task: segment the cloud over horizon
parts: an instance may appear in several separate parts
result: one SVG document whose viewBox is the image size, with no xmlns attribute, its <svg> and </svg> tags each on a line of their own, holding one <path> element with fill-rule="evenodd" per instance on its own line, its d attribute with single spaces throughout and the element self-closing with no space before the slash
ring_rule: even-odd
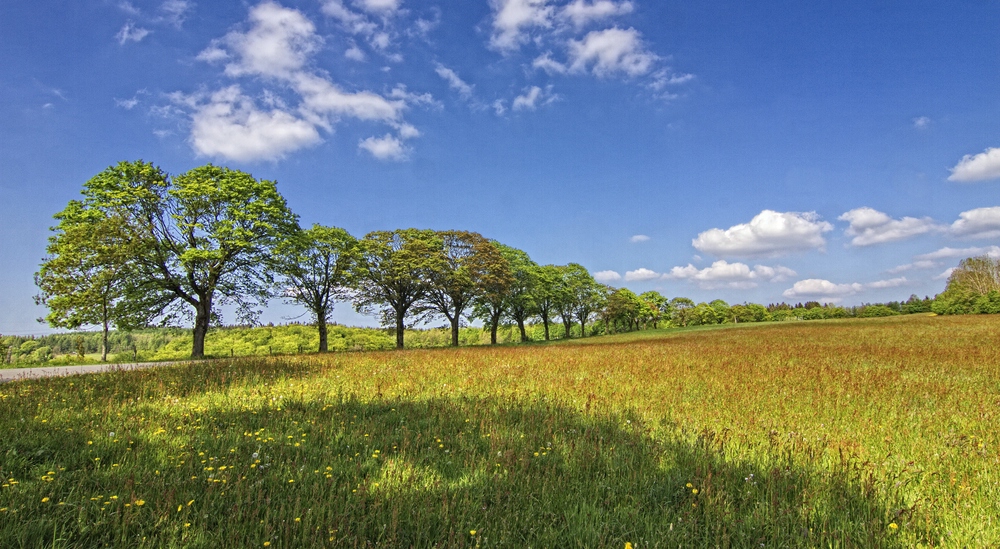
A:
<svg viewBox="0 0 1000 549">
<path fill-rule="evenodd" d="M 700 233 L 691 243 L 697 250 L 719 257 L 775 257 L 792 253 L 813 250 L 824 250 L 826 242 L 822 234 L 833 229 L 832 224 L 820 220 L 819 215 L 814 212 L 778 212 L 770 210 L 764 210 L 748 223 L 739 224 L 724 230 L 716 228 Z"/>
</svg>

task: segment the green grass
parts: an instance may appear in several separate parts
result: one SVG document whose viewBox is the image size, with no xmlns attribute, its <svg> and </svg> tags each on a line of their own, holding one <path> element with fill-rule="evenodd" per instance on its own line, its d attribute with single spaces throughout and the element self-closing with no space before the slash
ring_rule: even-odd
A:
<svg viewBox="0 0 1000 549">
<path fill-rule="evenodd" d="M 0 386 L 0 547 L 10 547 L 409 547 L 660 547 L 911 547 L 916 546 L 983 547 L 1000 545 L 1000 437 L 995 427 L 1000 409 L 1000 322 L 990 317 L 914 317 L 759 325 L 747 328 L 627 334 L 565 344 L 247 358 L 142 371 L 10 383 Z"/>
</svg>

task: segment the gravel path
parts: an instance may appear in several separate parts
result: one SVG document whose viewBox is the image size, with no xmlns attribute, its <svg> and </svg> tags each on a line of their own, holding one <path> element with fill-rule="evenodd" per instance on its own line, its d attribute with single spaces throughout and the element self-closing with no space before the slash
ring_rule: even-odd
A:
<svg viewBox="0 0 1000 549">
<path fill-rule="evenodd" d="M 90 365 L 72 366 L 27 368 L 20 368 L 0 369 L 0 383 L 23 379 L 34 379 L 48 377 L 64 376 L 114 371 L 123 371 L 171 365 L 183 363 L 184 361 L 168 362 L 125 363 L 117 364 Z"/>
</svg>

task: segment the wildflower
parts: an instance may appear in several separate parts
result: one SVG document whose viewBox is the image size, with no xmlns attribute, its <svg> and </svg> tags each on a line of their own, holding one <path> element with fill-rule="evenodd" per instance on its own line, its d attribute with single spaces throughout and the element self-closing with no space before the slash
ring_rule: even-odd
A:
<svg viewBox="0 0 1000 549">
<path fill-rule="evenodd" d="M 293 520 L 297 523 L 301 522 L 301 518 L 299 517 L 297 517 Z"/>
<path fill-rule="evenodd" d="M 195 500 L 191 499 L 193 500 L 191 500 L 185 505 L 190 506 L 194 503 Z"/>
<path fill-rule="evenodd" d="M 695 488 L 693 489 L 692 490 L 692 494 L 697 495 L 699 492 L 700 491 L 696 488 Z"/>
<path fill-rule="evenodd" d="M 477 530 L 473 530 L 475 529 L 469 531 L 471 536 L 475 536 L 477 534 Z"/>
<path fill-rule="evenodd" d="M 143 506 L 145 503 L 145 501 L 141 499 L 140 499 L 135 502 L 136 507 L 137 506 Z"/>
<path fill-rule="evenodd" d="M 43 497 L 41 501 L 42 503 L 46 503 L 50 501 L 50 498 L 46 497 Z"/>
<path fill-rule="evenodd" d="M 191 523 L 185 523 L 184 526 L 186 528 L 190 527 L 191 525 Z"/>
<path fill-rule="evenodd" d="M 265 541 L 263 544 L 264 547 L 269 547 L 271 545 L 270 541 Z"/>
<path fill-rule="evenodd" d="M 894 531 L 898 529 L 898 525 L 894 522 L 889 524 L 889 528 Z"/>
<path fill-rule="evenodd" d="M 633 549 L 631 542 L 627 542 L 625 544 L 625 548 L 623 549 Z"/>
<path fill-rule="evenodd" d="M 690 482 L 686 484 L 686 487 L 689 488 L 693 488 L 692 482 L 691 484 Z"/>
</svg>

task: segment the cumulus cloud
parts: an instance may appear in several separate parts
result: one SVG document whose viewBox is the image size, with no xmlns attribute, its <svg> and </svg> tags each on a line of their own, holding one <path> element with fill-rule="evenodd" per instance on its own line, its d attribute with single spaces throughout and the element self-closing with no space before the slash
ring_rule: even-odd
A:
<svg viewBox="0 0 1000 549">
<path fill-rule="evenodd" d="M 356 11 L 346 6 L 342 0 L 320 0 L 322 13 L 338 21 L 346 32 L 364 38 L 373 49 L 385 55 L 391 60 L 401 60 L 400 54 L 388 52 L 395 46 L 398 35 L 394 22 L 396 16 L 404 12 L 401 8 L 402 0 L 355 0 L 352 4 L 362 11 Z"/>
<path fill-rule="evenodd" d="M 633 77 L 649 73 L 658 57 L 645 48 L 639 32 L 634 29 L 622 29 L 615 27 L 608 29 L 590 32 L 581 40 L 571 40 L 568 45 L 570 62 L 569 69 L 576 72 L 586 72 L 589 68 L 595 76 L 606 77 L 618 74 L 625 74 Z"/>
<path fill-rule="evenodd" d="M 987 150 L 976 155 L 965 155 L 951 171 L 950 181 L 963 182 L 972 182 L 1000 178 L 1000 148 L 988 148 Z"/>
<path fill-rule="evenodd" d="M 611 270 L 605 270 L 594 273 L 594 279 L 599 282 L 606 284 L 617 281 L 621 280 L 622 276 L 618 272 Z"/>
<path fill-rule="evenodd" d="M 638 243 L 645 242 L 650 240 L 650 237 L 646 235 L 640 234 L 636 234 L 638 235 L 633 235 L 629 240 L 633 243 Z"/>
<path fill-rule="evenodd" d="M 904 217 L 898 220 L 892 218 L 886 214 L 868 207 L 852 209 L 837 218 L 850 224 L 845 234 L 852 237 L 851 244 L 855 246 L 867 246 L 900 240 L 942 229 L 939 225 L 930 218 L 922 218 Z"/>
<path fill-rule="evenodd" d="M 945 280 L 949 278 L 956 269 L 955 266 L 951 268 L 947 269 L 943 272 L 933 277 L 934 280 Z"/>
<path fill-rule="evenodd" d="M 159 20 L 163 22 L 171 25 L 177 28 L 181 27 L 186 19 L 188 13 L 193 7 L 193 3 L 186 0 L 165 0 L 159 7 Z"/>
<path fill-rule="evenodd" d="M 975 209 L 960 213 L 959 218 L 950 227 L 950 231 L 954 236 L 979 239 L 1000 237 L 1000 206 L 996 207 L 987 207 Z"/>
<path fill-rule="evenodd" d="M 490 47 L 506 53 L 516 49 L 529 40 L 528 31 L 533 28 L 551 28 L 555 8 L 549 4 L 548 0 L 490 0 L 490 5 L 494 13 L 492 24 L 493 30 L 490 40 Z"/>
<path fill-rule="evenodd" d="M 128 20 L 115 36 L 115 38 L 120 45 L 124 45 L 128 42 L 138 42 L 140 41 L 150 34 L 150 30 L 136 26 L 134 22 Z"/>
<path fill-rule="evenodd" d="M 609 28 L 610 20 L 629 14 L 636 8 L 633 1 L 588 0 L 490 0 L 492 15 L 492 30 L 489 46 L 507 56 L 526 47 L 537 50 L 531 67 L 555 75 L 577 75 L 590 74 L 603 78 L 621 77 L 629 79 L 644 78 L 657 97 L 665 98 L 677 96 L 662 90 L 665 86 L 682 84 L 692 79 L 692 75 L 678 75 L 663 66 L 663 58 L 652 51 L 638 30 L 613 24 Z"/>
<path fill-rule="evenodd" d="M 448 83 L 449 87 L 459 93 L 462 98 L 467 99 L 471 98 L 473 94 L 473 87 L 461 79 L 455 71 L 438 63 L 434 71 Z"/>
<path fill-rule="evenodd" d="M 359 142 L 359 148 L 368 152 L 377 159 L 384 160 L 405 160 L 409 152 L 401 140 L 390 134 L 387 134 L 382 137 L 371 137 L 364 139 Z"/>
<path fill-rule="evenodd" d="M 371 91 L 345 91 L 325 74 L 312 68 L 312 58 L 324 44 L 311 21 L 300 12 L 266 0 L 249 10 L 247 30 L 235 30 L 212 42 L 197 58 L 208 63 L 224 63 L 224 73 L 231 78 L 253 78 L 265 84 L 276 84 L 292 92 L 298 105 L 290 107 L 279 93 L 269 89 L 264 91 L 263 102 L 270 108 L 261 110 L 253 98 L 243 94 L 239 86 L 230 86 L 206 97 L 179 95 L 176 103 L 191 110 L 192 130 L 191 143 L 198 154 L 238 160 L 276 160 L 297 149 L 315 144 L 322 140 L 319 131 L 332 131 L 335 124 L 345 118 L 384 123 L 398 131 L 396 136 L 373 137 L 360 142 L 359 147 L 380 159 L 397 160 L 407 158 L 408 149 L 401 142 L 419 135 L 419 130 L 403 121 L 403 112 L 409 105 L 434 103 L 430 96 L 408 93 L 404 86 L 397 86 L 387 97 Z"/>
<path fill-rule="evenodd" d="M 645 281 L 657 279 L 661 277 L 661 275 L 649 269 L 643 268 L 632 271 L 627 271 L 624 277 L 625 281 Z"/>
<path fill-rule="evenodd" d="M 745 288 L 755 287 L 758 281 L 780 282 L 797 273 L 793 270 L 782 266 L 773 267 L 761 265 L 756 265 L 752 268 L 748 265 L 740 262 L 730 263 L 724 260 L 718 260 L 709 267 L 699 269 L 691 264 L 684 267 L 676 266 L 663 276 L 664 279 L 687 280 L 696 283 L 704 289 L 712 289 L 722 287 Z"/>
<path fill-rule="evenodd" d="M 863 285 L 857 283 L 847 284 L 836 284 L 824 279 L 807 279 L 796 282 L 791 288 L 784 291 L 782 295 L 787 298 L 824 298 L 832 302 L 838 301 L 845 297 L 856 294 L 864 289 Z"/>
<path fill-rule="evenodd" d="M 701 233 L 692 241 L 692 245 L 700 251 L 723 257 L 773 257 L 795 252 L 824 248 L 826 242 L 822 235 L 833 229 L 832 225 L 820 219 L 816 212 L 778 212 L 770 210 L 764 210 L 748 223 L 736 225 L 726 230 L 715 228 Z"/>
<path fill-rule="evenodd" d="M 201 155 L 222 157 L 239 161 L 262 160 L 278 160 L 291 151 L 319 143 L 322 139 L 314 125 L 278 108 L 267 111 L 258 108 L 252 99 L 243 94 L 239 86 L 234 85 L 213 93 L 205 102 L 194 97 L 195 109 L 193 114 L 190 141 L 195 150 Z"/>
<path fill-rule="evenodd" d="M 589 2 L 585 0 L 575 0 L 562 8 L 558 14 L 560 18 L 567 20 L 577 27 L 583 27 L 590 23 L 602 21 L 614 17 L 631 13 L 634 9 L 634 5 L 630 0 L 617 3 L 609 0 L 596 0 Z"/>
<path fill-rule="evenodd" d="M 914 259 L 921 260 L 927 260 L 934 261 L 943 259 L 964 258 L 983 255 L 988 255 L 991 257 L 1000 257 L 1000 246 L 995 245 L 984 247 L 971 247 L 958 249 L 949 247 L 945 247 L 930 253 L 918 255 Z"/>
<path fill-rule="evenodd" d="M 515 111 L 526 110 L 536 110 L 538 106 L 542 106 L 550 104 L 559 99 L 559 96 L 552 91 L 554 86 L 550 85 L 543 89 L 538 86 L 532 86 L 525 89 L 523 94 L 518 96 L 513 100 L 511 109 Z"/>
<path fill-rule="evenodd" d="M 904 277 L 900 277 L 896 278 L 877 281 L 866 284 L 868 288 L 876 289 L 893 288 L 901 286 L 907 284 L 908 280 Z"/>
<path fill-rule="evenodd" d="M 899 273 L 917 269 L 930 269 L 939 266 L 938 262 L 931 260 L 918 260 L 911 263 L 897 266 L 886 271 L 889 274 L 897 274 Z"/>
</svg>

